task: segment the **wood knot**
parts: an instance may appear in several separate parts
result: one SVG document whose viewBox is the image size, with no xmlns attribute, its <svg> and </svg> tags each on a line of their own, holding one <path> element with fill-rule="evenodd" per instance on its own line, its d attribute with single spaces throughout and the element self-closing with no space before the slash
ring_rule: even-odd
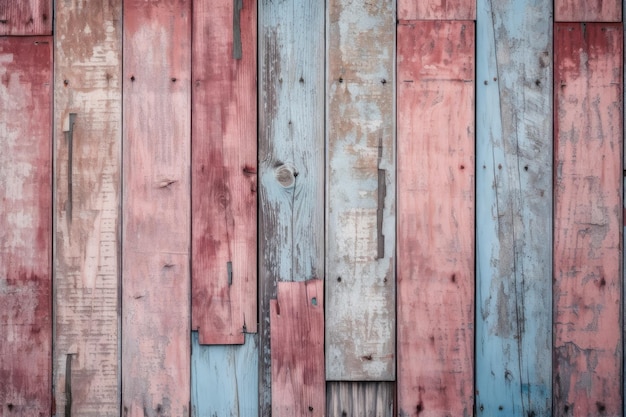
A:
<svg viewBox="0 0 626 417">
<path fill-rule="evenodd" d="M 293 166 L 283 164 L 275 168 L 275 176 L 280 185 L 285 188 L 289 188 L 294 186 L 296 178 L 298 174 Z"/>
</svg>

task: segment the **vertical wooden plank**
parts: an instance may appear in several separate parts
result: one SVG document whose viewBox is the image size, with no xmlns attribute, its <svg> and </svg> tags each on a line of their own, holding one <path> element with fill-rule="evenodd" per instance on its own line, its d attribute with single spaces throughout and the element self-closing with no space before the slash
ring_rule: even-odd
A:
<svg viewBox="0 0 626 417">
<path fill-rule="evenodd" d="M 54 213 L 55 235 L 55 304 L 54 377 L 56 416 L 112 416 L 119 415 L 119 283 L 119 226 L 121 139 L 121 1 L 104 2 L 56 2 L 55 26 L 55 209 Z"/>
<path fill-rule="evenodd" d="M 123 279 L 122 310 L 122 413 L 128 417 L 165 415 L 188 416 L 190 397 L 190 284 L 189 257 L 190 235 L 190 121 L 191 47 L 190 2 L 186 0 L 171 2 L 150 2 L 126 0 L 124 4 L 124 89 L 123 169 L 124 175 L 123 210 L 123 250 L 122 275 Z"/>
<path fill-rule="evenodd" d="M 245 344 L 236 346 L 222 345 L 203 346 L 199 344 L 198 332 L 192 332 L 191 380 L 191 405 L 193 417 L 210 417 L 219 416 L 242 417 L 258 417 L 258 334 L 245 334 Z"/>
<path fill-rule="evenodd" d="M 474 20 L 476 17 L 476 0 L 397 0 L 398 6 L 398 19 L 403 20 Z"/>
<path fill-rule="evenodd" d="M 394 391 L 394 384 L 389 382 L 327 382 L 326 407 L 326 417 L 345 417 L 349 416 L 372 417 L 393 417 L 395 389 Z"/>
<path fill-rule="evenodd" d="M 316 1 L 281 2 L 262 0 L 259 6 L 259 90 L 260 94 L 259 125 L 259 225 L 260 333 L 260 414 L 265 417 L 271 414 L 271 379 L 269 301 L 276 297 L 276 282 L 281 281 L 301 281 L 323 277 L 324 263 L 324 185 L 324 73 L 325 39 L 324 35 L 325 9 Z"/>
<path fill-rule="evenodd" d="M 401 23 L 398 28 L 398 297 L 398 403 L 400 416 L 470 416 L 473 411 L 473 377 L 474 208 L 474 22 L 449 22 L 415 21 Z"/>
<path fill-rule="evenodd" d="M 244 342 L 244 332 L 256 332 L 257 323 L 256 236 L 257 145 L 256 76 L 256 0 L 237 1 L 229 0 L 199 0 L 194 2 L 193 24 L 192 181 L 192 328 L 198 331 L 200 344 L 231 344 Z"/>
<path fill-rule="evenodd" d="M 51 408 L 51 246 L 51 193 L 52 37 L 0 38 L 0 175 L 0 204 L 2 208 L 0 219 L 0 336 L 0 415 L 34 417 L 49 415 Z"/>
<path fill-rule="evenodd" d="M 36 35 L 52 35 L 52 0 L 2 0 L 0 3 L 0 36 L 13 35 L 13 36 Z"/>
<path fill-rule="evenodd" d="M 277 290 L 278 294 L 277 299 L 270 302 L 272 380 L 272 417 L 310 416 L 325 416 L 324 334 L 323 280 L 314 279 L 303 282 L 279 282 Z"/>
<path fill-rule="evenodd" d="M 623 128 L 622 123 L 623 29 L 621 24 L 556 24 L 555 29 L 555 171 L 554 314 L 555 328 L 554 411 L 556 415 L 622 415 L 621 379 L 622 361 L 621 293 L 622 289 L 620 252 L 622 227 L 622 168 Z"/>
<path fill-rule="evenodd" d="M 479 0 L 477 16 L 477 108 L 476 249 L 477 290 L 476 357 L 476 411 L 478 416 L 535 416 L 551 415 L 552 313 L 551 295 L 552 240 L 549 232 L 552 228 L 552 18 L 552 0 Z"/>
<path fill-rule="evenodd" d="M 328 9 L 328 101 L 327 106 L 328 156 L 327 215 L 326 232 L 327 279 L 325 287 L 326 303 L 326 377 L 330 380 L 395 380 L 395 160 L 393 103 L 394 95 L 395 10 L 393 2 L 367 5 L 339 0 L 331 0 Z"/>
<path fill-rule="evenodd" d="M 622 19 L 622 4 L 621 0 L 597 0 L 593 1 L 585 0 L 554 0 L 555 14 L 555 21 L 560 22 L 620 22 Z"/>
</svg>

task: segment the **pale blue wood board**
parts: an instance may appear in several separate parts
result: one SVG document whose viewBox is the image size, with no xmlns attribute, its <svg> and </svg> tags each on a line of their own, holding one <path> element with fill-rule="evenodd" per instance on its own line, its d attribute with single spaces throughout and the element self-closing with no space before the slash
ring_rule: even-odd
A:
<svg viewBox="0 0 626 417">
<path fill-rule="evenodd" d="M 246 334 L 244 345 L 198 345 L 198 332 L 192 332 L 191 381 L 191 399 L 192 417 L 258 417 L 258 334 Z"/>
<path fill-rule="evenodd" d="M 478 0 L 477 17 L 477 168 L 476 189 L 477 288 L 476 347 L 476 416 L 551 416 L 552 389 L 551 358 L 552 331 L 552 125 L 552 0 Z"/>
</svg>

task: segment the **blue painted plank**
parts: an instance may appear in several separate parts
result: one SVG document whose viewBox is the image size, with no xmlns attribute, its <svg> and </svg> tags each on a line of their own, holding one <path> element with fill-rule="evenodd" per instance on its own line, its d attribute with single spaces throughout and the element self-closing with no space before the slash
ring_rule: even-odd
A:
<svg viewBox="0 0 626 417">
<path fill-rule="evenodd" d="M 258 417 L 258 334 L 246 334 L 244 345 L 200 345 L 198 339 L 198 332 L 192 332 L 191 375 L 191 399 L 192 417 Z"/>
<path fill-rule="evenodd" d="M 478 0 L 477 16 L 477 238 L 476 407 L 478 416 L 535 416 L 551 415 L 551 308 L 552 152 L 552 0 Z"/>
</svg>

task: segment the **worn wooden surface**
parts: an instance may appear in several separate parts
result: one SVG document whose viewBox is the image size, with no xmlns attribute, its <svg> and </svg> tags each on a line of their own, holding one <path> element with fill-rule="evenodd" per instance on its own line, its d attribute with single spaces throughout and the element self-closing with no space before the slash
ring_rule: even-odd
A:
<svg viewBox="0 0 626 417">
<path fill-rule="evenodd" d="M 328 9 L 328 69 L 327 86 L 329 94 L 327 111 L 328 151 L 326 245 L 326 377 L 330 380 L 393 380 L 395 376 L 395 179 L 394 101 L 395 9 L 392 1 L 370 4 L 341 0 L 331 0 Z"/>
<path fill-rule="evenodd" d="M 52 37 L 8 38 L 0 38 L 0 169 L 0 205 L 2 213 L 0 217 L 0 336 L 0 415 L 34 417 L 51 414 L 51 340 L 52 336 L 51 313 L 51 268 L 52 230 L 51 226 L 52 196 L 51 184 L 52 54 Z"/>
<path fill-rule="evenodd" d="M 52 0 L 2 0 L 0 3 L 0 36 L 10 35 L 14 36 L 35 35 L 51 35 L 53 18 L 52 11 Z"/>
<path fill-rule="evenodd" d="M 622 359 L 621 314 L 621 261 L 620 256 L 622 224 L 622 123 L 623 29 L 621 24 L 558 24 L 555 28 L 555 164 L 554 321 L 555 343 L 554 362 L 554 411 L 556 415 L 622 415 L 621 383 Z"/>
<path fill-rule="evenodd" d="M 395 391 L 393 382 L 351 382 L 328 382 L 326 394 L 326 417 L 346 417 L 350 416 L 367 417 L 393 417 Z"/>
<path fill-rule="evenodd" d="M 323 281 L 318 279 L 301 282 L 281 282 L 277 284 L 277 299 L 270 301 L 272 380 L 271 392 L 272 396 L 272 417 L 309 416 L 325 416 L 325 393 L 326 389 L 324 369 L 324 328 Z"/>
<path fill-rule="evenodd" d="M 122 413 L 127 417 L 167 415 L 189 416 L 190 388 L 190 284 L 189 261 L 190 231 L 190 139 L 191 31 L 190 2 L 186 0 L 174 2 L 142 2 L 127 0 L 124 4 L 124 89 L 123 169 L 124 177 L 123 207 L 122 318 Z"/>
<path fill-rule="evenodd" d="M 476 17 L 476 0 L 397 0 L 398 14 L 398 19 L 403 20 L 474 20 Z"/>
<path fill-rule="evenodd" d="M 474 23 L 461 21 L 451 22 L 414 21 L 401 23 L 398 27 L 398 245 L 398 411 L 400 416 L 470 416 L 473 410 L 474 241 Z"/>
<path fill-rule="evenodd" d="M 476 412 L 478 416 L 551 416 L 552 314 L 551 293 L 552 165 L 552 0 L 479 0 L 477 14 L 477 104 L 476 253 L 477 282 L 476 365 Z"/>
<path fill-rule="evenodd" d="M 260 416 L 267 417 L 271 414 L 271 389 L 269 300 L 276 297 L 276 282 L 281 281 L 301 281 L 314 278 L 323 278 L 324 264 L 324 185 L 324 61 L 325 51 L 324 20 L 325 10 L 316 1 L 282 2 L 262 0 L 259 5 L 259 175 L 259 269 L 260 335 L 259 346 L 261 350 L 260 377 Z"/>
<path fill-rule="evenodd" d="M 121 144 L 121 42 L 122 30 L 121 1 L 78 3 L 56 2 L 55 37 L 54 125 L 55 163 L 55 286 L 54 391 L 57 416 L 117 416 L 119 412 L 119 293 L 119 227 Z"/>
<path fill-rule="evenodd" d="M 258 334 L 246 334 L 244 345 L 213 345 L 209 346 L 199 345 L 198 332 L 192 332 L 191 380 L 191 401 L 192 417 L 212 417 L 216 416 L 239 417 L 258 417 Z"/>
<path fill-rule="evenodd" d="M 193 79 L 192 179 L 192 328 L 198 331 L 200 344 L 240 344 L 244 342 L 244 332 L 256 332 L 257 324 L 256 232 L 257 192 L 256 29 L 256 0 L 242 1 L 240 7 L 232 0 L 204 0 L 194 2 L 193 19 Z"/>
<path fill-rule="evenodd" d="M 622 19 L 622 0 L 554 0 L 555 18 L 555 22 L 620 22 Z"/>
</svg>

